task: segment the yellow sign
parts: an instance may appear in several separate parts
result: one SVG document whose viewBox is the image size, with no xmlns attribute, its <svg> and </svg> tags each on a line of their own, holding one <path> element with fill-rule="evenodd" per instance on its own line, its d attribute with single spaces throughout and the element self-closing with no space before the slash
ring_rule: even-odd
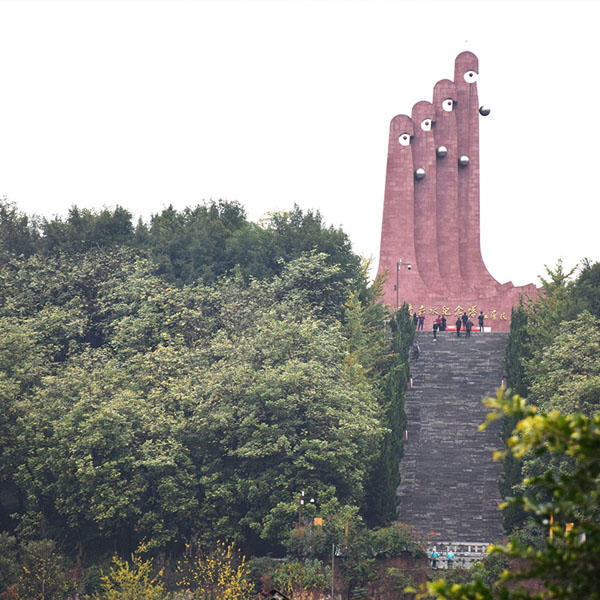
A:
<svg viewBox="0 0 600 600">
<path fill-rule="evenodd" d="M 314 525 L 317 526 L 322 526 L 323 524 L 323 519 L 320 517 L 314 517 Z"/>
</svg>

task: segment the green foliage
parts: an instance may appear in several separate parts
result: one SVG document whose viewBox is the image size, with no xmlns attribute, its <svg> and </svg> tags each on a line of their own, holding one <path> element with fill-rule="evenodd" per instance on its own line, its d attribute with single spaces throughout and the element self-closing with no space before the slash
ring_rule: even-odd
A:
<svg viewBox="0 0 600 600">
<path fill-rule="evenodd" d="M 386 570 L 386 578 L 390 581 L 392 589 L 394 590 L 399 598 L 404 597 L 405 588 L 414 586 L 414 581 L 410 575 L 401 569 L 391 567 Z"/>
<path fill-rule="evenodd" d="M 600 318 L 600 262 L 594 263 L 586 259 L 582 263 L 582 269 L 573 286 L 573 295 L 577 308 L 578 313 L 586 310 L 595 316 Z"/>
<path fill-rule="evenodd" d="M 277 213 L 261 224 L 249 223 L 240 205 L 220 201 L 178 212 L 171 207 L 134 228 L 129 213 L 120 207 L 95 211 L 73 207 L 65 218 L 31 220 L 6 202 L 0 204 L 0 401 L 0 525 L 29 544 L 42 536 L 59 540 L 64 549 L 87 563 L 98 563 L 116 551 L 126 556 L 144 539 L 153 552 L 178 553 L 187 539 L 210 545 L 225 536 L 249 551 L 282 555 L 286 543 L 299 558 L 328 556 L 331 544 L 344 545 L 346 522 L 362 529 L 360 513 L 374 505 L 373 522 L 392 519 L 403 426 L 403 394 L 408 377 L 406 316 L 401 310 L 386 329 L 387 310 L 379 303 L 382 281 L 366 285 L 368 265 L 354 255 L 343 231 L 325 226 L 318 211 Z M 295 540 L 299 490 L 308 490 L 318 501 L 313 509 L 306 507 L 302 531 L 318 512 L 330 518 L 322 529 Z M 113 567 L 134 581 L 139 574 L 132 560 Z M 371 479 L 375 466 L 384 462 L 383 480 Z M 383 496 L 369 489 L 373 503 L 365 495 L 374 480 Z"/>
<path fill-rule="evenodd" d="M 0 259 L 4 261 L 11 256 L 29 256 L 35 252 L 39 236 L 35 220 L 20 212 L 14 203 L 9 202 L 6 198 L 0 198 Z"/>
<path fill-rule="evenodd" d="M 508 336 L 505 362 L 508 385 L 514 392 L 525 396 L 527 392 L 527 386 L 525 376 L 525 363 L 530 358 L 529 347 L 529 337 L 527 329 L 528 321 L 528 313 L 522 300 L 518 307 L 512 309 L 510 331 Z"/>
<path fill-rule="evenodd" d="M 355 507 L 363 503 L 365 481 L 382 436 L 377 383 L 359 364 L 348 359 L 348 339 L 341 324 L 332 315 L 338 302 L 345 302 L 337 268 L 322 254 L 304 254 L 284 267 L 280 276 L 247 285 L 241 277 L 225 278 L 212 286 L 170 287 L 158 278 L 152 265 L 126 249 L 71 255 L 10 261 L 0 269 L 5 286 L 0 292 L 0 326 L 5 342 L 0 351 L 0 393 L 8 404 L 0 421 L 2 436 L 0 475 L 16 501 L 2 515 L 6 524 L 12 511 L 22 535 L 30 535 L 43 523 L 48 535 L 64 538 L 72 547 L 80 543 L 97 555 L 115 547 L 127 553 L 145 538 L 154 548 L 165 548 L 192 534 L 210 543 L 218 531 L 241 544 L 278 551 L 293 522 L 298 490 L 310 487 L 316 495 Z"/>
<path fill-rule="evenodd" d="M 403 437 L 406 426 L 406 416 L 404 408 L 405 394 L 410 376 L 409 363 L 409 353 L 414 337 L 414 331 L 408 307 L 405 303 L 390 319 L 389 326 L 392 338 L 391 347 L 380 388 L 380 403 L 383 421 L 388 429 L 381 444 L 379 456 L 371 471 L 366 499 L 365 513 L 369 524 L 380 526 L 395 519 L 396 511 L 396 491 L 400 482 L 398 465 L 403 453 Z"/>
<path fill-rule="evenodd" d="M 197 548 L 188 547 L 183 560 L 177 564 L 178 580 L 178 585 L 184 588 L 191 597 L 200 600 L 248 600 L 254 586 L 248 581 L 249 570 L 244 557 L 240 557 L 234 544 L 217 540 L 213 548 L 208 552 L 204 552 Z"/>
<path fill-rule="evenodd" d="M 281 591 L 290 597 L 293 597 L 295 591 L 312 590 L 325 591 L 330 588 L 331 582 L 331 569 L 329 565 L 324 565 L 320 560 L 314 559 L 306 559 L 302 561 L 287 561 L 277 567 L 273 575 L 273 581 L 275 588 Z"/>
<path fill-rule="evenodd" d="M 586 260 L 578 279 L 571 281 L 574 270 L 566 272 L 560 260 L 554 269 L 546 268 L 546 277 L 542 279 L 544 294 L 536 300 L 528 299 L 513 311 L 507 349 L 506 362 L 509 388 L 515 393 L 526 395 L 543 410 L 557 409 L 565 413 L 580 411 L 589 414 L 597 409 L 599 388 L 598 337 L 598 321 L 586 311 L 580 312 L 582 308 L 592 308 L 598 268 Z M 563 459 L 527 456 L 524 464 L 509 453 L 505 458 L 500 485 L 502 497 L 510 497 L 515 489 L 524 492 L 523 479 L 545 471 L 552 463 L 557 470 L 569 470 L 569 463 Z M 511 531 L 524 521 L 525 515 L 518 505 L 507 505 L 502 514 L 506 531 Z M 516 422 L 505 419 L 503 423 L 503 439 L 508 437 Z"/>
<path fill-rule="evenodd" d="M 16 583 L 20 572 L 17 542 L 15 536 L 11 536 L 6 532 L 0 532 L 0 593 L 8 587 Z"/>
<path fill-rule="evenodd" d="M 548 501 L 539 502 L 524 496 L 514 498 L 509 502 L 521 505 L 541 525 L 550 527 L 553 535 L 545 539 L 541 549 L 514 537 L 505 547 L 497 546 L 491 549 L 492 555 L 501 555 L 520 562 L 520 569 L 503 572 L 491 588 L 485 578 L 466 585 L 452 585 L 441 580 L 427 585 L 427 592 L 435 598 L 452 599 L 484 599 L 500 598 L 504 600 L 537 598 L 541 597 L 517 586 L 519 582 L 536 579 L 544 583 L 544 598 L 584 598 L 592 600 L 600 598 L 600 460 L 600 413 L 590 417 L 582 414 L 563 415 L 556 411 L 547 414 L 539 413 L 519 396 L 504 396 L 500 390 L 497 397 L 486 401 L 493 412 L 488 416 L 488 422 L 503 416 L 517 417 L 517 426 L 508 441 L 508 451 L 518 458 L 530 453 L 548 454 L 554 457 L 568 456 L 574 463 L 572 472 L 558 474 L 549 470 L 532 482 L 546 489 Z M 572 529 L 566 528 L 566 523 L 572 523 Z"/>
<path fill-rule="evenodd" d="M 575 321 L 563 322 L 552 341 L 537 353 L 539 359 L 530 361 L 527 366 L 531 383 L 529 393 L 531 398 L 542 411 L 557 409 L 564 413 L 582 412 L 588 416 L 600 408 L 600 320 L 584 310 Z"/>
<path fill-rule="evenodd" d="M 41 223 L 42 236 L 40 242 L 40 250 L 45 254 L 54 254 L 65 253 L 69 254 L 80 253 L 96 248 L 106 248 L 119 245 L 129 245 L 133 240 L 133 230 L 131 214 L 125 209 L 119 206 L 112 210 L 105 208 L 98 212 L 73 206 L 69 211 L 67 218 L 55 217 L 51 220 L 43 219 Z"/>
<path fill-rule="evenodd" d="M 113 565 L 108 574 L 102 577 L 102 588 L 100 593 L 95 596 L 95 600 L 165 600 L 169 597 L 161 580 L 162 572 L 155 572 L 152 558 L 144 560 L 141 556 L 148 548 L 142 544 L 131 556 L 130 561 L 124 560 L 115 555 L 113 559 Z"/>
<path fill-rule="evenodd" d="M 23 546 L 21 556 L 21 571 L 18 582 L 18 589 L 19 597 L 24 599 L 47 600 L 62 600 L 66 594 L 75 590 L 76 584 L 70 576 L 62 556 L 56 552 L 54 540 L 43 539 L 29 542 Z"/>
</svg>

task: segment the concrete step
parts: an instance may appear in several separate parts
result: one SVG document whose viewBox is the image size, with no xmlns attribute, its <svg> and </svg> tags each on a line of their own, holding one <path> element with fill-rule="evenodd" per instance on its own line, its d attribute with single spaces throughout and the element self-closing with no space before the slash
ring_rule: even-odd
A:
<svg viewBox="0 0 600 600">
<path fill-rule="evenodd" d="M 418 332 L 417 339 L 421 350 L 419 358 L 411 362 L 413 385 L 407 393 L 406 410 L 408 423 L 404 457 L 400 465 L 401 481 L 398 491 L 398 518 L 414 527 L 426 537 L 464 542 L 471 540 L 494 540 L 502 538 L 501 515 L 497 507 L 500 500 L 498 485 L 501 465 L 492 461 L 493 451 L 500 448 L 499 425 L 495 425 L 480 433 L 477 428 L 485 419 L 487 412 L 481 401 L 484 396 L 494 393 L 501 383 L 504 372 L 504 357 L 507 333 L 473 333 L 470 338 L 456 336 L 454 332 L 439 332 L 436 341 L 429 332 Z"/>
</svg>

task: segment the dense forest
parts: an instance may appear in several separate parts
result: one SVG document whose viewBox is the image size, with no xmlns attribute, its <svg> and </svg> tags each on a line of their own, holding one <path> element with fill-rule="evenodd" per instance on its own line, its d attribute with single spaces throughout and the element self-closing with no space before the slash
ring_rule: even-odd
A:
<svg viewBox="0 0 600 600">
<path fill-rule="evenodd" d="M 537 598 L 540 584 L 551 598 L 598 598 L 600 537 L 600 263 L 583 262 L 578 272 L 547 268 L 540 298 L 527 298 L 513 311 L 506 356 L 508 390 L 489 400 L 490 419 L 501 418 L 505 447 L 500 487 L 506 502 L 503 513 L 508 542 L 467 572 L 456 568 L 419 591 L 405 591 L 416 581 L 393 565 L 380 570 L 381 560 L 413 556 L 427 568 L 422 542 L 394 517 L 404 426 L 404 396 L 410 375 L 408 356 L 415 332 L 406 306 L 393 313 L 380 303 L 382 280 L 368 281 L 368 265 L 355 254 L 344 231 L 325 225 L 319 213 L 292 208 L 253 224 L 237 202 L 210 202 L 180 211 L 170 207 L 143 223 L 120 207 L 95 211 L 73 207 L 66 216 L 47 219 L 23 214 L 14 204 L 2 199 L 0 213 L 0 600 L 62 600 L 75 597 L 101 600 L 174 599 L 248 600 L 275 587 L 296 598 L 309 598 L 307 590 L 328 591 L 333 582 L 353 598 L 367 598 L 367 581 L 382 580 L 395 598 Z M 535 582 L 522 592 L 506 579 L 512 576 Z"/>
<path fill-rule="evenodd" d="M 344 232 L 324 224 L 319 213 L 299 210 L 275 214 L 259 224 L 249 222 L 237 203 L 213 202 L 179 212 L 171 207 L 134 226 L 131 214 L 119 207 L 96 212 L 73 207 L 65 218 L 41 219 L 22 214 L 13 203 L 0 203 L 0 385 L 0 521 L 1 589 L 7 598 L 63 598 L 66 591 L 99 594 L 113 555 L 125 557 L 137 550 L 138 567 L 158 560 L 177 583 L 175 564 L 188 552 L 237 551 L 249 557 L 287 557 L 286 569 L 296 561 L 299 566 L 285 578 L 281 565 L 270 574 L 289 588 L 291 578 L 326 577 L 322 561 L 351 538 L 358 554 L 344 560 L 349 585 L 359 588 L 368 576 L 360 557 L 384 555 L 399 547 L 421 553 L 413 533 L 397 525 L 386 527 L 395 518 L 395 495 L 405 419 L 403 405 L 408 376 L 408 352 L 414 334 L 407 307 L 391 315 L 379 301 L 381 282 L 367 283 L 367 265 L 354 253 Z M 24 572 L 46 572 L 39 583 Z"/>
</svg>

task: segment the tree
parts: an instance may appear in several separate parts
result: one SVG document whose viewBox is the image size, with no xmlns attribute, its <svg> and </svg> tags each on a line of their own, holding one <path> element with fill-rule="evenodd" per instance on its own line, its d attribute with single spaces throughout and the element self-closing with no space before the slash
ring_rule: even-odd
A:
<svg viewBox="0 0 600 600">
<path fill-rule="evenodd" d="M 11 256 L 29 256 L 35 251 L 39 238 L 36 220 L 30 218 L 18 210 L 15 204 L 10 202 L 5 198 L 0 198 L 0 259 L 6 260 Z"/>
<path fill-rule="evenodd" d="M 582 260 L 582 269 L 573 287 L 573 296 L 579 312 L 586 310 L 597 317 L 600 317 L 600 262 L 593 263 L 587 259 Z"/>
<path fill-rule="evenodd" d="M 125 209 L 117 205 L 113 210 L 104 207 L 101 211 L 81 209 L 76 206 L 70 207 L 67 218 L 63 219 L 57 216 L 50 220 L 44 218 L 41 223 L 42 237 L 39 245 L 41 251 L 45 254 L 55 254 L 64 253 L 70 254 L 84 252 L 91 249 L 122 245 L 130 246 L 133 242 L 133 234 L 132 215 Z"/>
<path fill-rule="evenodd" d="M 409 352 L 413 342 L 414 331 L 408 306 L 404 304 L 392 317 L 388 323 L 391 336 L 391 347 L 384 377 L 381 383 L 380 400 L 382 421 L 387 429 L 380 447 L 379 455 L 370 473 L 365 502 L 365 510 L 369 524 L 381 526 L 394 520 L 396 515 L 397 489 L 400 483 L 399 464 L 403 454 L 403 440 L 406 427 L 405 396 L 410 375 L 409 364 Z"/>
<path fill-rule="evenodd" d="M 589 415 L 600 409 L 600 320 L 584 310 L 574 321 L 566 321 L 561 324 L 553 340 L 538 353 L 538 360 L 528 361 L 527 368 L 530 382 L 529 391 L 530 398 L 541 410 L 548 412 L 555 409 L 564 414 L 579 412 Z"/>
<path fill-rule="evenodd" d="M 240 557 L 234 544 L 217 540 L 214 547 L 208 552 L 204 552 L 188 547 L 184 560 L 178 563 L 177 570 L 179 576 L 178 585 L 184 588 L 192 590 L 194 599 L 203 600 L 247 600 L 254 589 L 248 579 L 249 571 L 244 555 Z"/>
<path fill-rule="evenodd" d="M 505 571 L 492 588 L 480 580 L 466 585 L 449 584 L 442 580 L 427 585 L 427 593 L 436 598 L 452 600 L 485 600 L 494 598 L 527 600 L 542 597 L 526 590 L 515 587 L 518 582 L 536 579 L 544 584 L 543 598 L 569 599 L 582 598 L 593 600 L 600 598 L 600 413 L 589 417 L 580 413 L 564 415 L 556 411 L 540 413 L 519 396 L 505 396 L 500 389 L 496 398 L 487 399 L 486 404 L 493 410 L 488 417 L 488 423 L 502 416 L 517 418 L 517 424 L 509 440 L 506 452 L 520 458 L 532 452 L 553 457 L 569 457 L 575 466 L 572 472 L 560 474 L 550 471 L 536 477 L 532 483 L 545 488 L 549 501 L 537 502 L 529 497 L 521 496 L 510 499 L 510 503 L 521 505 L 541 525 L 553 532 L 545 541 L 541 549 L 536 549 L 515 539 L 506 546 L 496 546 L 491 549 L 492 554 L 499 553 L 520 561 L 520 568 L 514 572 Z M 502 458 L 504 453 L 498 453 L 496 458 Z"/>
<path fill-rule="evenodd" d="M 102 592 L 96 596 L 96 600 L 167 600 L 170 596 L 166 591 L 164 585 L 160 580 L 163 571 L 155 572 L 152 558 L 145 560 L 140 556 L 148 550 L 147 544 L 141 544 L 136 551 L 132 553 L 130 561 L 124 560 L 116 555 L 112 558 L 113 565 L 108 574 L 102 577 Z"/>
</svg>

